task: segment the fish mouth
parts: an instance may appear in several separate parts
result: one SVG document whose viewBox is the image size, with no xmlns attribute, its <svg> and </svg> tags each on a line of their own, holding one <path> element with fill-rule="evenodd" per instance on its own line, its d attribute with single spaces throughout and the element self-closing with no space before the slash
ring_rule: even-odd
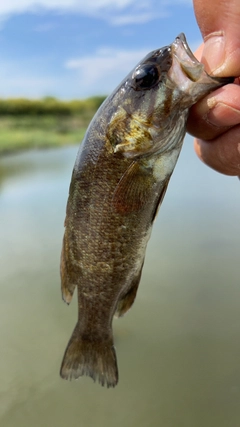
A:
<svg viewBox="0 0 240 427">
<path fill-rule="evenodd" d="M 180 33 L 173 42 L 172 47 L 172 54 L 177 60 L 179 64 L 181 69 L 184 73 L 192 82 L 196 82 L 202 79 L 204 74 L 209 79 L 217 83 L 221 84 L 225 84 L 230 83 L 234 81 L 234 77 L 221 77 L 209 76 L 204 69 L 204 65 L 197 60 L 190 48 L 185 37 L 184 33 Z"/>
<path fill-rule="evenodd" d="M 193 53 L 188 45 L 185 35 L 182 33 L 177 36 L 172 45 L 172 54 L 177 60 L 179 64 L 181 69 L 184 73 L 190 80 L 194 82 L 198 81 L 202 74 L 204 67 L 195 57 Z"/>
<path fill-rule="evenodd" d="M 194 62 L 199 63 L 199 62 L 195 57 L 189 46 L 187 42 L 186 37 L 184 33 L 181 33 L 176 37 L 175 42 L 177 42 L 179 41 L 183 46 L 187 54 L 192 60 Z"/>
</svg>

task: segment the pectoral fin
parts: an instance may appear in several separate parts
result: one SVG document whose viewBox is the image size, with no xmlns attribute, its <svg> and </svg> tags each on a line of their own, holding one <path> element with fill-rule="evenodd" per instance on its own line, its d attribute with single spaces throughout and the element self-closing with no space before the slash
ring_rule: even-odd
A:
<svg viewBox="0 0 240 427">
<path fill-rule="evenodd" d="M 152 174 L 152 169 L 143 166 L 140 162 L 134 161 L 126 171 L 119 182 L 114 193 L 113 197 L 112 204 L 115 210 L 119 213 L 124 214 L 128 214 L 132 212 L 136 212 L 140 210 L 149 201 L 149 197 L 151 194 L 155 180 Z"/>
</svg>

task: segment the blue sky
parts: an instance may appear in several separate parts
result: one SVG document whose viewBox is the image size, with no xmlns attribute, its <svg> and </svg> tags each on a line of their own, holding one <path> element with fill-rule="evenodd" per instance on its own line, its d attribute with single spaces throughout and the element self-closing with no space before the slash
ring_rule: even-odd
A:
<svg viewBox="0 0 240 427">
<path fill-rule="evenodd" d="M 115 87 L 145 54 L 152 50 L 170 43 L 181 32 L 185 32 L 190 45 L 193 50 L 202 39 L 195 19 L 191 0 L 33 0 L 0 0 L 0 97 L 26 97 L 37 98 L 47 96 L 55 96 L 62 99 L 84 98 L 96 94 L 109 94 Z"/>
</svg>

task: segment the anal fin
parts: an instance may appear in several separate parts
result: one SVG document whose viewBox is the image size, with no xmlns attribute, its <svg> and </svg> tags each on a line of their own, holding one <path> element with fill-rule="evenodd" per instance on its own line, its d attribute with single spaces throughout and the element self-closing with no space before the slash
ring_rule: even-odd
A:
<svg viewBox="0 0 240 427">
<path fill-rule="evenodd" d="M 61 285 L 62 297 L 64 301 L 68 304 L 70 304 L 76 285 L 76 284 L 71 281 L 69 275 L 68 269 L 67 268 L 66 249 L 67 249 L 66 244 L 66 236 L 64 235 L 62 250 L 61 255 L 60 273 L 61 277 Z"/>
<path fill-rule="evenodd" d="M 135 300 L 138 288 L 140 282 L 143 265 L 142 263 L 141 269 L 133 280 L 130 289 L 124 294 L 123 294 L 118 302 L 117 307 L 115 313 L 115 317 L 121 317 L 130 309 L 133 304 Z"/>
</svg>

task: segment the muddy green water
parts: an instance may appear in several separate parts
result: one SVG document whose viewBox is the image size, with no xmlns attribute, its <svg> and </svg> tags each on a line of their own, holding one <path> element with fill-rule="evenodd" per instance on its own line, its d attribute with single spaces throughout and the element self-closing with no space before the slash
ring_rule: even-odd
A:
<svg viewBox="0 0 240 427">
<path fill-rule="evenodd" d="M 211 171 L 195 157 L 188 137 L 152 233 L 138 296 L 133 308 L 125 318 L 113 322 L 120 377 L 119 385 L 114 389 L 104 389 L 87 377 L 74 382 L 67 382 L 59 378 L 59 368 L 64 350 L 77 318 L 76 296 L 69 307 L 62 302 L 60 293 L 59 260 L 68 187 L 77 148 L 30 152 L 1 158 L 0 163 L 0 427 L 238 427 L 240 422 L 240 248 L 240 183 L 236 178 L 226 177 Z"/>
</svg>

